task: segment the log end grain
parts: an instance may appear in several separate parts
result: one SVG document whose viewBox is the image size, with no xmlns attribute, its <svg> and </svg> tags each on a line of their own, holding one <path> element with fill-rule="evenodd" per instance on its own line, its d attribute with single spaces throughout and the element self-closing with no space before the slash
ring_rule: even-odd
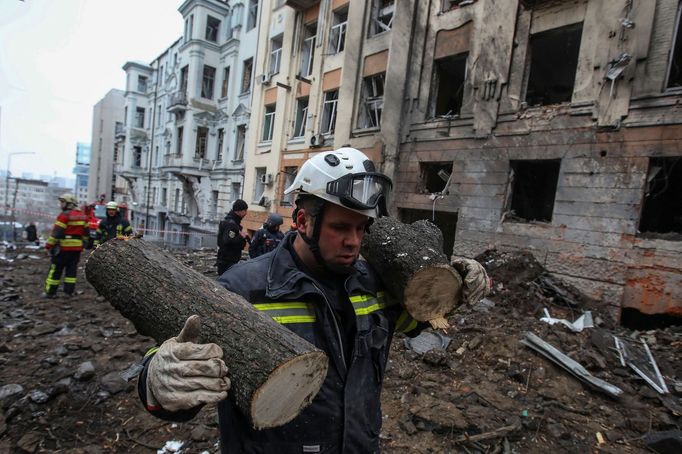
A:
<svg viewBox="0 0 682 454">
<path fill-rule="evenodd" d="M 462 285 L 462 280 L 458 273 L 449 265 L 436 265 L 416 271 L 409 279 L 405 287 L 404 296 L 404 305 L 409 314 L 415 319 L 422 322 L 426 322 L 449 313 L 454 308 L 458 301 Z"/>
<path fill-rule="evenodd" d="M 298 356 L 287 362 L 282 364 L 270 374 L 266 382 L 261 385 L 253 394 L 251 404 L 251 419 L 254 429 L 264 429 L 281 426 L 295 418 L 303 409 L 309 405 L 320 389 L 327 375 L 328 359 L 322 351 L 315 351 Z"/>
</svg>

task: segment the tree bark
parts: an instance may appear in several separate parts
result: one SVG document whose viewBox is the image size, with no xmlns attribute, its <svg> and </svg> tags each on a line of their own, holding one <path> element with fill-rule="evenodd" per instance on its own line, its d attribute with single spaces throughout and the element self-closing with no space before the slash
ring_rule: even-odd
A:
<svg viewBox="0 0 682 454">
<path fill-rule="evenodd" d="M 158 343 L 178 335 L 188 317 L 195 314 L 201 317 L 201 342 L 217 343 L 223 350 L 232 385 L 230 397 L 257 430 L 285 424 L 297 416 L 312 400 L 319 390 L 326 376 L 328 361 L 325 353 L 268 317 L 260 313 L 242 297 L 228 291 L 209 278 L 183 265 L 170 254 L 151 244 L 139 239 L 111 240 L 96 249 L 88 258 L 85 269 L 87 279 L 122 315 L 131 320 L 140 334 L 153 337 Z"/>
<path fill-rule="evenodd" d="M 370 233 L 365 236 L 361 249 L 362 255 L 379 274 L 390 293 L 400 300 L 410 315 L 418 321 L 431 321 L 441 319 L 454 308 L 460 298 L 462 282 L 461 277 L 450 265 L 447 256 L 442 252 L 443 240 L 441 231 L 429 221 L 418 221 L 412 224 L 404 224 L 391 217 L 378 218 L 370 229 Z"/>
</svg>

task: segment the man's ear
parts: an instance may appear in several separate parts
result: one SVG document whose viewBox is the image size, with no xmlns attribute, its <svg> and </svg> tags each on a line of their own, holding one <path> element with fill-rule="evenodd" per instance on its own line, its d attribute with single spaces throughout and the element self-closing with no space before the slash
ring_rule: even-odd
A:
<svg viewBox="0 0 682 454">
<path fill-rule="evenodd" d="M 296 217 L 296 221 L 297 231 L 305 235 L 307 223 L 306 212 L 305 208 L 300 208 L 297 212 Z"/>
</svg>

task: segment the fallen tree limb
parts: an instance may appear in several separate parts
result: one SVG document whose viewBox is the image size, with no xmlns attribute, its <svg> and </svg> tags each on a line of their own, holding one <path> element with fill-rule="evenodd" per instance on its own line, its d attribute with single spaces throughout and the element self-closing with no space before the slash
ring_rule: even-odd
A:
<svg viewBox="0 0 682 454">
<path fill-rule="evenodd" d="M 377 220 L 371 227 L 362 244 L 361 254 L 379 274 L 390 293 L 399 299 L 410 315 L 418 321 L 437 321 L 441 319 L 454 308 L 460 298 L 462 282 L 458 273 L 450 266 L 448 258 L 442 251 L 443 239 L 441 231 L 429 221 L 418 221 L 412 224 L 404 224 L 394 218 L 384 217 Z"/>
<path fill-rule="evenodd" d="M 85 269 L 87 280 L 124 316 L 130 320 L 141 334 L 153 337 L 158 343 L 178 335 L 188 317 L 195 314 L 201 316 L 201 341 L 217 343 L 223 350 L 232 385 L 230 396 L 238 407 L 250 420 L 254 428 L 261 429 L 283 425 L 297 416 L 312 400 L 319 390 L 326 376 L 328 360 L 324 353 L 308 342 L 254 309 L 252 305 L 241 297 L 228 291 L 209 278 L 183 265 L 171 255 L 152 244 L 139 239 L 111 240 L 96 249 L 88 258 Z"/>
</svg>

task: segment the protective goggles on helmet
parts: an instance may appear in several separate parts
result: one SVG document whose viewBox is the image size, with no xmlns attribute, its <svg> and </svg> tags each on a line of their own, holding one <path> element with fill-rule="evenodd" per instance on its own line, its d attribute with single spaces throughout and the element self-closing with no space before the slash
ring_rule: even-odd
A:
<svg viewBox="0 0 682 454">
<path fill-rule="evenodd" d="M 392 181 L 386 176 L 382 174 L 373 172 L 348 174 L 328 183 L 326 189 L 327 194 L 338 197 L 342 204 L 350 208 L 363 210 L 374 209 L 383 201 L 385 204 L 392 187 Z"/>
</svg>

